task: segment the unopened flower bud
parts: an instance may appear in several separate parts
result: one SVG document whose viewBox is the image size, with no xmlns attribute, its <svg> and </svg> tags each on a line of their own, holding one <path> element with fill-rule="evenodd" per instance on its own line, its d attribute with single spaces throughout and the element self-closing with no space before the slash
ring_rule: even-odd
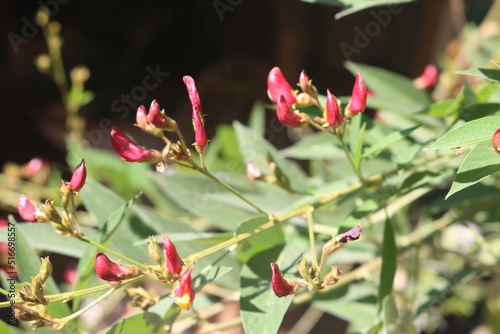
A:
<svg viewBox="0 0 500 334">
<path fill-rule="evenodd" d="M 262 173 L 258 167 L 254 162 L 250 161 L 246 163 L 246 173 L 247 177 L 251 180 L 259 180 L 263 178 L 263 177 Z"/>
<path fill-rule="evenodd" d="M 70 71 L 70 78 L 73 84 L 82 84 L 89 79 L 90 75 L 90 71 L 87 67 L 82 65 L 79 65 L 75 67 Z"/>
<path fill-rule="evenodd" d="M 431 88 L 435 85 L 437 81 L 439 76 L 439 72 L 438 68 L 434 65 L 430 64 L 425 67 L 425 68 L 422 74 L 417 78 L 413 81 L 414 86 L 420 89 L 427 89 Z"/>
<path fill-rule="evenodd" d="M 159 128 L 163 129 L 167 131 L 175 131 L 177 128 L 177 123 L 173 120 L 164 114 L 164 111 L 160 107 L 157 101 L 153 100 L 150 106 L 148 114 L 148 118 L 150 123 Z"/>
<path fill-rule="evenodd" d="M 181 275 L 179 279 L 176 283 L 176 287 L 173 295 L 175 299 L 175 303 L 180 307 L 182 311 L 189 311 L 192 307 L 195 296 L 195 292 L 192 288 L 192 281 L 191 274 L 194 268 L 194 267 L 188 270 Z"/>
<path fill-rule="evenodd" d="M 340 278 L 340 271 L 337 266 L 333 266 L 332 265 L 331 270 L 325 277 L 323 281 L 323 287 L 324 287 L 336 284 Z"/>
<path fill-rule="evenodd" d="M 38 221 L 39 212 L 35 206 L 30 202 L 26 195 L 22 194 L 19 198 L 18 203 L 18 212 L 22 219 L 26 221 L 34 222 Z"/>
<path fill-rule="evenodd" d="M 141 105 L 137 108 L 136 117 L 136 124 L 140 127 L 144 129 L 146 129 L 149 125 L 149 121 L 146 112 L 146 108 L 142 105 Z"/>
<path fill-rule="evenodd" d="M 154 156 L 152 152 L 139 146 L 131 140 L 118 128 L 113 128 L 110 134 L 111 143 L 115 151 L 120 158 L 125 161 L 132 162 L 141 162 L 156 163 L 161 160 L 161 156 Z"/>
<path fill-rule="evenodd" d="M 49 221 L 56 224 L 61 224 L 61 217 L 58 212 L 53 205 L 53 201 L 47 200 L 46 201 L 42 207 L 46 217 L 47 217 L 48 221 Z"/>
<path fill-rule="evenodd" d="M 355 81 L 350 100 L 346 108 L 346 117 L 352 117 L 359 113 L 363 112 L 366 108 L 367 94 L 367 89 L 363 79 L 359 72 L 356 75 Z"/>
<path fill-rule="evenodd" d="M 284 126 L 292 128 L 298 127 L 304 125 L 302 116 L 294 112 L 289 105 L 284 95 L 280 95 L 279 98 L 276 109 L 277 118 Z"/>
<path fill-rule="evenodd" d="M 312 82 L 307 75 L 304 70 L 303 70 L 300 75 L 299 80 L 299 85 L 303 91 L 303 92 L 316 99 L 318 96 L 318 92 L 316 88 L 312 83 Z"/>
<path fill-rule="evenodd" d="M 268 94 L 270 98 L 274 103 L 278 103 L 281 94 L 283 95 L 290 105 L 294 105 L 297 101 L 295 95 L 295 93 L 290 85 L 279 68 L 280 67 L 275 67 L 269 72 L 267 80 Z"/>
<path fill-rule="evenodd" d="M 493 135 L 492 139 L 492 143 L 493 147 L 498 154 L 500 154 L 500 129 L 497 129 Z"/>
<path fill-rule="evenodd" d="M 70 202 L 71 196 L 73 196 L 69 187 L 66 182 L 63 181 L 65 180 L 61 180 L 60 195 L 60 203 L 63 208 L 67 208 Z"/>
<path fill-rule="evenodd" d="M 52 265 L 50 261 L 49 257 L 44 257 L 46 258 L 41 258 L 41 265 L 39 273 L 37 276 L 38 276 L 42 283 L 45 283 L 47 280 L 52 274 Z"/>
<path fill-rule="evenodd" d="M 325 110 L 327 123 L 332 127 L 337 127 L 344 123 L 344 119 L 342 114 L 340 110 L 340 102 L 328 89 L 327 92 L 327 97 L 326 106 Z"/>
<path fill-rule="evenodd" d="M 192 106 L 192 118 L 195 135 L 195 146 L 197 151 L 201 153 L 205 151 L 208 142 L 204 126 L 204 121 L 202 109 L 201 102 L 196 85 L 194 79 L 190 76 L 184 76 L 183 80 L 186 86 L 188 93 Z"/>
<path fill-rule="evenodd" d="M 148 246 L 148 252 L 150 256 L 154 261 L 160 265 L 162 264 L 162 258 L 160 248 L 157 242 L 157 238 L 152 236 L 149 237 Z"/>
<path fill-rule="evenodd" d="M 284 297 L 289 295 L 295 292 L 295 288 L 288 281 L 284 279 L 278 265 L 275 263 L 271 263 L 272 272 L 271 285 L 272 288 L 277 297 Z"/>
<path fill-rule="evenodd" d="M 133 265 L 125 266 L 120 265 L 110 260 L 106 255 L 101 252 L 98 252 L 95 257 L 94 261 L 94 265 L 97 275 L 102 279 L 106 281 L 113 282 L 120 281 L 128 278 L 132 278 L 141 275 L 141 271 L 138 267 Z"/>
<path fill-rule="evenodd" d="M 80 164 L 76 167 L 71 178 L 69 185 L 70 190 L 75 193 L 75 192 L 79 192 L 83 187 L 85 183 L 86 179 L 87 173 L 84 160 L 82 160 Z"/>
<path fill-rule="evenodd" d="M 183 262 L 176 249 L 175 246 L 167 236 L 163 236 L 163 241 L 164 241 L 163 245 L 164 253 L 166 260 L 166 266 L 170 273 L 179 275 L 182 270 Z"/>
</svg>

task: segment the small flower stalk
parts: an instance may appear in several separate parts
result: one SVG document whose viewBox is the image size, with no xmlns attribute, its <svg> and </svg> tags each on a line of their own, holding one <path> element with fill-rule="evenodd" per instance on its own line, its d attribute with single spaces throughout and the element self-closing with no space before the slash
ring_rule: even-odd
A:
<svg viewBox="0 0 500 334">
<path fill-rule="evenodd" d="M 367 89 L 364 81 L 360 73 L 357 72 L 354 85 L 352 92 L 351 98 L 346 108 L 345 113 L 346 117 L 350 118 L 364 111 L 366 107 L 367 95 Z"/>
<path fill-rule="evenodd" d="M 166 261 L 166 266 L 169 272 L 176 275 L 180 274 L 182 270 L 183 262 L 177 251 L 175 246 L 167 236 L 163 236 L 163 241 L 164 241 L 163 245 L 164 253 Z"/>
<path fill-rule="evenodd" d="M 303 69 L 299 77 L 299 82 L 298 84 L 302 91 L 314 99 L 318 99 L 318 91 L 316 87 L 312 84 L 312 82 L 307 75 Z"/>
<path fill-rule="evenodd" d="M 186 271 L 181 275 L 179 279 L 174 285 L 173 297 L 175 298 L 175 303 L 180 307 L 182 311 L 189 311 L 192 307 L 195 296 L 195 293 L 192 287 L 192 281 L 191 274 L 194 268 L 194 267 Z"/>
<path fill-rule="evenodd" d="M 134 265 L 123 266 L 110 260 L 104 253 L 98 252 L 94 259 L 94 264 L 95 270 L 98 276 L 102 279 L 109 282 L 119 282 L 125 279 L 134 278 L 140 276 L 142 273 L 138 267 Z"/>
</svg>

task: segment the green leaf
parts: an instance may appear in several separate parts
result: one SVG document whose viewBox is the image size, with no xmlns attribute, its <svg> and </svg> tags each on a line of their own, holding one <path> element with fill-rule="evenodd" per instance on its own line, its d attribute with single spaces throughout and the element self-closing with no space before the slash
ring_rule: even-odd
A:
<svg viewBox="0 0 500 334">
<path fill-rule="evenodd" d="M 301 170 L 296 164 L 291 161 L 285 160 L 279 153 L 276 148 L 254 131 L 238 122 L 234 122 L 233 125 L 237 135 L 240 152 L 244 158 L 246 163 L 250 161 L 255 163 L 263 173 L 270 174 L 269 159 L 275 162 L 277 166 L 290 181 L 291 188 L 296 191 L 302 192 L 306 190 L 304 173 Z"/>
<path fill-rule="evenodd" d="M 457 71 L 456 73 L 464 75 L 467 75 L 481 78 L 486 79 L 493 81 L 500 82 L 500 70 L 496 69 L 478 68 L 468 69 L 470 70 Z"/>
<path fill-rule="evenodd" d="M 164 328 L 164 324 L 162 318 L 158 314 L 149 312 L 141 312 L 141 313 L 128 317 L 120 321 L 111 327 L 105 334 L 135 334 L 139 333 L 144 334 L 158 334 L 165 333 Z"/>
<path fill-rule="evenodd" d="M 497 129 L 500 128 L 500 116 L 493 116 L 491 117 L 487 117 L 471 121 L 447 133 L 437 140 L 431 145 L 424 150 L 435 149 L 447 149 L 467 146 L 490 140 Z"/>
<path fill-rule="evenodd" d="M 262 101 L 257 101 L 254 105 L 249 116 L 248 123 L 248 125 L 250 128 L 261 136 L 265 135 L 266 126 L 266 122 L 265 105 Z"/>
<path fill-rule="evenodd" d="M 446 198 L 470 186 L 479 182 L 494 173 L 500 170 L 500 156 L 495 151 L 491 149 L 491 142 L 482 142 L 472 149 L 463 161 L 458 171 L 450 190 L 446 196 Z"/>
<path fill-rule="evenodd" d="M 391 294 L 393 285 L 394 277 L 396 272 L 397 260 L 397 250 L 393 228 L 390 220 L 386 219 L 384 227 L 384 234 L 382 248 L 382 263 L 380 277 L 380 281 L 378 295 L 378 300 L 379 310 L 381 309 L 383 300 L 387 296 Z"/>
<path fill-rule="evenodd" d="M 367 87 L 371 90 L 375 92 L 375 96 L 368 98 L 367 105 L 372 108 L 377 109 L 394 112 L 404 115 L 415 113 L 429 107 L 432 101 L 429 95 L 426 91 L 418 89 L 414 86 L 412 80 L 393 72 L 375 67 L 351 62 L 347 62 L 345 66 L 350 72 L 354 74 L 358 72 L 362 75 Z"/>
<path fill-rule="evenodd" d="M 1 320 L 0 321 L 0 333 L 5 334 L 22 334 L 27 332 L 21 330 L 14 326 L 9 325 L 5 322 Z M 15 319 L 16 322 L 19 320 Z"/>
<path fill-rule="evenodd" d="M 372 156 L 376 156 L 384 150 L 396 142 L 404 138 L 416 129 L 420 127 L 420 125 L 416 125 L 407 129 L 394 132 L 386 136 L 380 140 L 374 145 L 364 150 L 363 154 L 363 158 L 367 158 Z"/>
<path fill-rule="evenodd" d="M 280 224 L 271 228 L 256 234 L 250 238 L 247 239 L 238 244 L 236 250 L 239 260 L 243 263 L 245 263 L 257 254 L 276 245 L 282 244 L 285 242 L 282 227 Z M 254 229 L 267 222 L 268 222 L 269 218 L 260 216 L 258 217 L 254 217 L 242 222 L 237 228 L 236 233 L 238 235 L 250 232 Z"/>
<path fill-rule="evenodd" d="M 305 160 L 322 159 L 336 160 L 345 159 L 345 155 L 342 149 L 338 145 L 338 140 L 332 134 L 324 132 L 317 132 L 306 137 L 289 147 L 280 152 L 286 157 Z"/>
</svg>

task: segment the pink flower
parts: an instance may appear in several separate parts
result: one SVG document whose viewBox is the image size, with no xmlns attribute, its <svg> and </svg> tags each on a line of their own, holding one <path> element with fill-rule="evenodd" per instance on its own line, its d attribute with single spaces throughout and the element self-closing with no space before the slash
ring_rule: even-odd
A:
<svg viewBox="0 0 500 334">
<path fill-rule="evenodd" d="M 106 281 L 120 281 L 124 279 L 123 275 L 126 274 L 125 268 L 112 261 L 102 252 L 98 252 L 95 257 L 94 262 L 95 271 L 100 278 Z"/>
<path fill-rule="evenodd" d="M 293 128 L 301 126 L 303 121 L 301 116 L 293 111 L 289 105 L 284 95 L 280 95 L 279 98 L 276 109 L 277 117 L 278 119 L 284 126 Z"/>
<path fill-rule="evenodd" d="M 342 114 L 340 110 L 339 102 L 333 94 L 328 90 L 327 90 L 326 113 L 326 117 L 328 124 L 332 127 L 337 127 L 344 123 L 344 119 Z"/>
<path fill-rule="evenodd" d="M 19 196 L 18 203 L 18 213 L 20 214 L 21 218 L 25 220 L 26 221 L 35 222 L 38 220 L 37 217 L 39 213 L 35 206 L 30 202 L 26 195 L 23 194 Z"/>
<path fill-rule="evenodd" d="M 495 150 L 499 155 L 500 153 L 500 129 L 497 129 L 493 135 L 492 140 L 492 144 Z"/>
<path fill-rule="evenodd" d="M 146 114 L 146 108 L 142 105 L 141 105 L 137 108 L 136 117 L 136 122 L 138 126 L 145 129 L 146 128 L 149 126 L 149 122 L 148 118 Z"/>
<path fill-rule="evenodd" d="M 161 112 L 161 108 L 156 100 L 153 100 L 150 106 L 148 114 L 148 118 L 151 123 L 155 126 L 159 128 L 163 128 L 169 125 L 169 121 L 167 117 Z"/>
<path fill-rule="evenodd" d="M 150 151 L 140 147 L 132 141 L 118 128 L 113 128 L 110 134 L 111 143 L 115 151 L 120 158 L 125 161 L 132 162 L 141 162 L 146 160 L 150 157 L 151 153 Z"/>
<path fill-rule="evenodd" d="M 187 311 L 191 309 L 195 297 L 195 293 L 192 287 L 192 282 L 191 273 L 194 267 L 188 270 L 181 275 L 179 279 L 177 287 L 174 291 L 175 303 L 180 307 L 182 311 Z"/>
<path fill-rule="evenodd" d="M 207 146 L 208 142 L 206 134 L 204 127 L 204 121 L 202 113 L 202 108 L 200 99 L 194 80 L 191 76 L 184 76 L 183 80 L 186 86 L 188 93 L 192 106 L 192 117 L 193 125 L 195 133 L 195 143 L 201 150 Z"/>
<path fill-rule="evenodd" d="M 294 291 L 294 287 L 288 283 L 288 281 L 284 279 L 278 265 L 275 263 L 271 263 L 272 272 L 271 285 L 272 288 L 277 297 L 284 297 L 289 295 L 293 293 Z"/>
<path fill-rule="evenodd" d="M 420 77 L 416 78 L 413 82 L 415 86 L 416 87 L 422 89 L 427 89 L 431 88 L 435 85 L 437 81 L 439 76 L 439 72 L 438 68 L 434 65 L 430 64 L 425 67 L 425 68 L 423 72 Z"/>
<path fill-rule="evenodd" d="M 278 67 L 274 67 L 270 72 L 267 79 L 268 93 L 270 98 L 274 103 L 278 103 L 280 95 L 283 95 L 290 105 L 294 105 L 297 101 L 292 88 L 286 79 L 281 71 Z"/>
<path fill-rule="evenodd" d="M 346 116 L 351 117 L 355 115 L 364 111 L 366 107 L 367 95 L 367 88 L 359 72 L 358 74 L 357 72 L 354 86 L 352 91 L 352 95 L 350 100 L 346 108 Z"/>
<path fill-rule="evenodd" d="M 361 231 L 362 231 L 362 227 L 358 225 L 357 225 L 350 230 L 344 233 L 338 237 L 338 242 L 341 243 L 345 243 L 348 241 L 356 240 L 359 239 Z"/>
<path fill-rule="evenodd" d="M 84 160 L 82 160 L 80 164 L 76 167 L 71 178 L 69 186 L 72 192 L 79 192 L 83 187 L 85 183 L 86 179 L 87 173 Z"/>
<path fill-rule="evenodd" d="M 180 256 L 179 256 L 175 246 L 168 237 L 163 236 L 164 244 L 163 242 L 163 247 L 166 260 L 167 269 L 173 274 L 179 274 L 182 270 L 183 262 Z"/>
</svg>

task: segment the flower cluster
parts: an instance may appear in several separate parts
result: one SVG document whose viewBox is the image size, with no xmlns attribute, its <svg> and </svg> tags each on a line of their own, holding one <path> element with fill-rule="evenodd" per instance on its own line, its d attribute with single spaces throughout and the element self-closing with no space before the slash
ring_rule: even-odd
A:
<svg viewBox="0 0 500 334">
<path fill-rule="evenodd" d="M 359 73 L 356 74 L 355 82 L 350 100 L 345 108 L 344 115 L 342 114 L 340 101 L 327 89 L 327 96 L 325 108 L 321 105 L 318 99 L 318 91 L 304 71 L 301 72 L 298 85 L 303 92 L 300 93 L 292 88 L 279 68 L 275 67 L 270 72 L 267 79 L 268 93 L 269 97 L 276 105 L 276 114 L 278 119 L 284 126 L 292 128 L 300 127 L 309 124 L 319 127 L 329 126 L 333 128 L 336 128 L 345 123 L 345 118 L 350 118 L 364 111 L 366 107 L 367 97 L 367 89 L 363 79 Z M 299 112 L 297 108 L 303 107 L 315 105 L 322 111 L 323 117 L 312 120 L 304 113 Z"/>
<path fill-rule="evenodd" d="M 296 293 L 300 287 L 306 288 L 312 291 L 320 290 L 337 283 L 340 278 L 341 273 L 337 266 L 332 266 L 329 272 L 321 279 L 321 275 L 325 259 L 343 245 L 350 241 L 359 239 L 362 228 L 358 225 L 348 231 L 338 236 L 333 236 L 323 247 L 321 261 L 319 266 L 309 265 L 307 259 L 303 258 L 299 265 L 299 272 L 302 279 L 285 280 L 281 271 L 276 263 L 271 263 L 272 272 L 271 283 L 271 288 L 277 297 L 284 297 Z"/>
<path fill-rule="evenodd" d="M 111 129 L 110 137 L 112 146 L 119 157 L 123 160 L 129 162 L 143 162 L 157 165 L 159 169 L 169 163 L 178 163 L 183 162 L 192 163 L 191 153 L 184 140 L 176 121 L 166 115 L 165 110 L 161 109 L 159 103 L 155 100 L 153 100 L 147 112 L 145 107 L 142 105 L 137 108 L 135 125 L 147 133 L 160 138 L 166 143 L 165 147 L 161 152 L 153 149 L 146 149 L 138 145 L 133 141 L 118 128 Z M 202 108 L 198 92 L 193 78 L 189 76 L 183 77 L 192 106 L 192 118 L 195 137 L 195 141 L 194 146 L 201 156 L 207 147 L 208 141 L 204 127 L 204 118 L 202 112 Z M 164 135 L 164 132 L 174 132 L 178 135 L 179 141 L 173 142 Z"/>
</svg>

